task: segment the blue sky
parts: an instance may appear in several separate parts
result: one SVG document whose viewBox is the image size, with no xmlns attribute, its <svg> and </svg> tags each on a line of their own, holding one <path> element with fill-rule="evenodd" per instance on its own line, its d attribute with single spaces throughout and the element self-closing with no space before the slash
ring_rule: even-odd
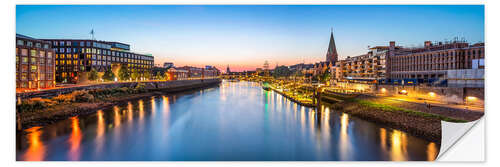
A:
<svg viewBox="0 0 500 167">
<path fill-rule="evenodd" d="M 123 6 L 113 5 L 106 6 L 100 5 L 17 5 L 16 10 L 16 33 L 39 38 L 67 38 L 86 39 L 90 38 L 89 32 L 93 27 L 97 40 L 117 41 L 131 44 L 132 51 L 154 54 L 156 63 L 171 61 L 178 65 L 192 65 L 196 66 L 213 65 L 224 69 L 228 63 L 233 70 L 249 70 L 261 67 L 266 59 L 273 66 L 277 63 L 281 65 L 290 65 L 303 62 L 311 63 L 325 60 L 331 26 L 333 27 L 336 45 L 341 59 L 366 53 L 367 46 L 386 45 L 392 40 L 403 46 L 421 46 L 425 40 L 440 41 L 458 36 L 464 37 L 472 43 L 484 41 L 484 6 L 480 5 L 439 6 L 433 5 L 428 6 L 416 5 L 405 6 L 369 5 L 365 6 L 355 5 L 279 5 L 275 6 L 263 5 L 252 6 L 246 5 L 229 5 L 225 6 L 215 5 L 127 5 Z"/>
</svg>

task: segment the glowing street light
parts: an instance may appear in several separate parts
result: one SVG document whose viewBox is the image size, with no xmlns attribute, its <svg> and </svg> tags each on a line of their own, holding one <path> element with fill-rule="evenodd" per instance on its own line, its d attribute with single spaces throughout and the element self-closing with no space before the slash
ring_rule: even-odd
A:
<svg viewBox="0 0 500 167">
<path fill-rule="evenodd" d="M 431 98 L 433 98 L 437 95 L 433 92 L 430 92 L 428 93 Z"/>
</svg>

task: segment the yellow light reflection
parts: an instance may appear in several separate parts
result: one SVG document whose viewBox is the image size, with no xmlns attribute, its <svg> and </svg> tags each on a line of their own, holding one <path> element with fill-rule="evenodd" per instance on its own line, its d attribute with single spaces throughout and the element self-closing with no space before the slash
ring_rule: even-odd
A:
<svg viewBox="0 0 500 167">
<path fill-rule="evenodd" d="M 121 124 L 121 120 L 120 109 L 116 106 L 114 106 L 114 125 L 115 127 L 119 127 Z"/>
<path fill-rule="evenodd" d="M 98 110 L 97 113 L 97 130 L 96 128 L 97 133 L 95 141 L 96 143 L 96 152 L 99 153 L 101 152 L 103 147 L 104 141 L 104 137 L 103 137 L 105 132 L 106 124 L 105 126 L 105 121 L 103 116 L 103 112 L 102 110 Z"/>
<path fill-rule="evenodd" d="M 25 161 L 40 161 L 44 159 L 45 153 L 45 147 L 40 138 L 42 131 L 39 129 L 42 127 L 34 127 L 24 130 L 28 133 L 26 137 L 27 137 L 29 144 L 29 146 L 27 150 L 23 156 Z"/>
<path fill-rule="evenodd" d="M 72 132 L 68 140 L 69 144 L 70 144 L 70 148 L 68 156 L 69 156 L 69 160 L 76 161 L 74 160 L 79 160 L 80 156 L 80 147 L 82 136 L 81 131 L 79 125 L 79 119 L 76 117 L 72 117 L 71 120 L 71 124 Z"/>
<path fill-rule="evenodd" d="M 391 157 L 393 161 L 403 161 L 407 160 L 407 149 L 406 151 L 407 146 L 407 142 L 406 135 L 400 131 L 396 130 L 393 130 L 391 138 Z"/>
<path fill-rule="evenodd" d="M 131 103 L 132 102 L 128 102 L 127 109 L 127 114 L 128 122 L 131 122 L 133 119 L 133 107 Z"/>
<path fill-rule="evenodd" d="M 435 160 L 435 159 L 437 156 L 439 150 L 437 148 L 435 143 L 433 142 L 432 142 L 428 144 L 427 151 L 427 159 L 428 161 L 432 161 Z"/>
<path fill-rule="evenodd" d="M 151 97 L 151 116 L 152 118 L 155 114 L 156 111 L 155 104 L 156 106 L 155 101 L 155 97 L 153 97 L 155 96 Z"/>
<path fill-rule="evenodd" d="M 144 116 L 144 106 L 143 102 L 144 104 L 143 100 L 139 100 L 138 104 L 139 102 L 139 120 L 143 120 Z"/>
<path fill-rule="evenodd" d="M 342 113 L 342 115 L 340 119 L 340 127 L 341 125 L 340 132 L 339 149 L 340 155 L 340 159 L 343 160 L 349 160 L 349 158 L 352 152 L 351 153 L 352 148 L 350 140 L 348 135 L 348 131 L 349 115 L 345 113 Z"/>
<path fill-rule="evenodd" d="M 382 128 L 380 128 L 380 137 L 382 150 L 386 150 L 387 148 L 386 149 L 387 145 L 387 140 L 386 142 L 387 138 L 387 134 L 386 129 Z"/>
</svg>

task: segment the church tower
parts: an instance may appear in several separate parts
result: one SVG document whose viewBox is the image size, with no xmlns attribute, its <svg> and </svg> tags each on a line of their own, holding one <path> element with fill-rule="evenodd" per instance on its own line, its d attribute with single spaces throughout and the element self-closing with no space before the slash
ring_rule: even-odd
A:
<svg viewBox="0 0 500 167">
<path fill-rule="evenodd" d="M 329 44 L 329 45 L 326 56 L 326 61 L 329 62 L 333 62 L 333 63 L 337 61 L 338 60 L 338 56 L 335 43 L 333 33 L 333 28 L 332 28 Z"/>
</svg>

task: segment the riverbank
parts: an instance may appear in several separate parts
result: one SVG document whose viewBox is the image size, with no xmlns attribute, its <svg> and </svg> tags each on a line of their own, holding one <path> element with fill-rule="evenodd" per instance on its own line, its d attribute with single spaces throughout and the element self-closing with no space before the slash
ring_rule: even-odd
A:
<svg viewBox="0 0 500 167">
<path fill-rule="evenodd" d="M 341 111 L 363 119 L 367 120 L 396 129 L 401 130 L 413 135 L 433 142 L 440 143 L 441 137 L 441 120 L 444 120 L 456 122 L 460 122 L 463 120 L 459 120 L 441 116 L 421 112 L 393 106 L 376 103 L 369 98 L 362 95 L 348 95 L 325 93 L 322 96 L 322 100 L 325 105 L 329 106 L 334 110 Z"/>
<path fill-rule="evenodd" d="M 278 90 L 272 87 L 271 86 L 271 90 L 287 98 L 293 102 L 294 102 L 300 105 L 308 107 L 316 107 L 315 105 L 308 101 L 300 100 L 291 96 L 292 95 L 289 95 L 284 92 Z"/>
<path fill-rule="evenodd" d="M 145 84 L 135 84 L 135 87 L 106 88 L 90 90 L 91 91 L 78 90 L 71 93 L 61 95 L 49 98 L 41 98 L 37 97 L 32 100 L 25 100 L 22 104 L 17 106 L 17 122 L 18 130 L 25 129 L 36 126 L 41 126 L 49 124 L 72 117 L 91 114 L 100 109 L 102 109 L 123 103 L 132 100 L 169 93 L 173 93 L 206 88 L 216 86 L 222 81 L 220 79 L 202 80 L 191 80 L 182 84 L 162 84 L 169 86 L 157 87 Z"/>
</svg>

